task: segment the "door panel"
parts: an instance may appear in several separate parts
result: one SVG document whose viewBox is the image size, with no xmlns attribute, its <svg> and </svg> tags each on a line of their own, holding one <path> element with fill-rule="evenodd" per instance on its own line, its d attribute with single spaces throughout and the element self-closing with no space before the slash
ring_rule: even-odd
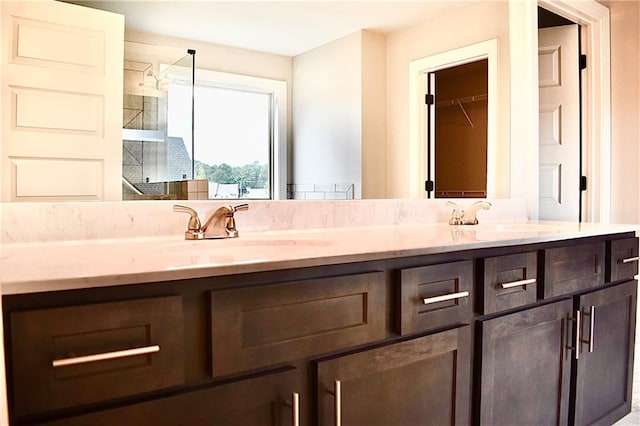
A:
<svg viewBox="0 0 640 426">
<path fill-rule="evenodd" d="M 294 424 L 293 393 L 298 393 L 300 405 L 304 406 L 306 396 L 301 392 L 302 386 L 300 371 L 288 366 L 283 371 L 221 385 L 139 403 L 49 422 L 40 422 L 44 426 L 198 426 L 282 426 Z M 301 411 L 297 420 L 305 414 Z"/>
<path fill-rule="evenodd" d="M 470 359 L 470 326 L 463 327 L 319 362 L 317 366 L 317 421 L 319 425 L 335 425 L 335 406 L 339 400 L 341 424 L 345 426 L 434 425 L 469 425 Z M 334 382 L 340 381 L 340 398 L 336 402 Z"/>
<path fill-rule="evenodd" d="M 637 281 L 632 281 L 587 294 L 579 298 L 579 306 L 583 315 L 581 338 L 582 342 L 580 356 L 577 362 L 575 410 L 576 425 L 609 425 L 627 414 L 631 408 L 631 392 L 632 388 L 637 289 Z"/>
<path fill-rule="evenodd" d="M 574 25 L 539 29 L 539 94 L 540 98 L 539 121 L 539 219 L 577 221 L 579 216 L 580 136 L 579 101 L 578 26 Z"/>
<path fill-rule="evenodd" d="M 573 353 L 570 349 L 572 324 L 569 320 L 572 309 L 572 300 L 565 300 L 533 308 L 481 322 L 481 352 L 482 362 L 480 384 L 480 423 L 484 425 L 520 425 L 567 424 L 570 391 L 571 357 Z"/>
<path fill-rule="evenodd" d="M 1 197 L 2 201 L 89 200 L 122 200 L 122 116 L 124 25 L 124 16 L 60 2 L 2 2 L 2 118 Z M 61 177 L 52 183 L 52 176 Z"/>
</svg>

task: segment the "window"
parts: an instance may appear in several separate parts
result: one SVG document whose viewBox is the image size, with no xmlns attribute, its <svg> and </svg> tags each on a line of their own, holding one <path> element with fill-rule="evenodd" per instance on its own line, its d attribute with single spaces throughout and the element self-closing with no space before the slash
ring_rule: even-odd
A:
<svg viewBox="0 0 640 426">
<path fill-rule="evenodd" d="M 209 199 L 276 199 L 285 197 L 286 171 L 285 165 L 286 155 L 286 82 L 201 70 L 197 70 L 194 103 L 194 141 L 191 140 L 191 110 L 192 94 L 190 85 L 175 80 L 168 88 L 167 111 L 168 152 L 172 150 L 172 140 L 182 141 L 177 144 L 181 151 L 167 154 L 171 159 L 169 168 L 185 169 L 185 159 L 192 163 L 187 166 L 188 178 L 205 179 L 209 182 Z"/>
</svg>

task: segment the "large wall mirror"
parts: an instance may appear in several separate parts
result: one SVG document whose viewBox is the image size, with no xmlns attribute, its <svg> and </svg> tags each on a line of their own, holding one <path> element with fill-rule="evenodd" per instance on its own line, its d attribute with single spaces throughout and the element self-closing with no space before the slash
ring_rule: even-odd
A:
<svg viewBox="0 0 640 426">
<path fill-rule="evenodd" d="M 214 2 L 67 1 L 84 6 L 125 14 L 125 98 L 123 127 L 161 132 L 137 139 L 129 133 L 124 143 L 126 180 L 122 189 L 126 199 L 167 198 L 168 181 L 207 180 L 208 189 L 199 189 L 198 198 L 299 199 L 425 198 L 426 166 L 430 160 L 426 141 L 414 142 L 410 107 L 413 97 L 409 62 L 492 39 L 497 43 L 494 69 L 499 77 L 487 102 L 499 106 L 488 114 L 495 125 L 489 133 L 485 181 L 494 188 L 484 195 L 494 198 L 509 197 L 510 140 L 509 7 L 508 2 L 446 1 L 400 2 Z M 191 95 L 188 80 L 178 77 L 188 71 L 191 59 L 186 50 L 195 49 L 195 84 L 200 86 L 200 113 L 196 104 L 194 131 L 181 105 L 187 105 Z M 181 153 L 179 164 L 193 163 L 191 173 L 176 169 L 168 151 Z M 181 145 L 173 133 L 186 132 Z M 237 98 L 216 105 L 214 100 Z M 228 126 L 225 134 L 213 131 Z M 162 188 L 157 195 L 144 194 Z M 139 127 L 132 123 L 147 118 Z"/>
</svg>

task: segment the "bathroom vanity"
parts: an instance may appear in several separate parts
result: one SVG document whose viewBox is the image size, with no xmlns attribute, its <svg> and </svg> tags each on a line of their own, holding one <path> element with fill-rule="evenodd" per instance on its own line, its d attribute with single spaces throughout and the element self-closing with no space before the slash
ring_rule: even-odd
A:
<svg viewBox="0 0 640 426">
<path fill-rule="evenodd" d="M 633 228 L 601 225 L 527 223 L 469 227 L 444 224 L 247 233 L 232 241 L 181 241 L 176 238 L 147 241 L 110 241 L 43 245 L 31 268 L 24 268 L 28 245 L 4 251 L 2 265 L 4 324 L 11 425 L 327 425 L 610 424 L 630 411 L 637 292 L 638 242 Z"/>
</svg>

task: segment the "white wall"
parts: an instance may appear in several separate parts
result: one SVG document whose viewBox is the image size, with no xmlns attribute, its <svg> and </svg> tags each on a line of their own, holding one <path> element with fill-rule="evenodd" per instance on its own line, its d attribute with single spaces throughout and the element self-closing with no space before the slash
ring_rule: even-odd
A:
<svg viewBox="0 0 640 426">
<path fill-rule="evenodd" d="M 354 183 L 354 198 L 385 198 L 386 191 L 386 36 L 369 31 L 362 30 L 304 53 L 293 58 L 293 168 L 289 183 L 303 184 Z"/>
<path fill-rule="evenodd" d="M 497 138 L 499 155 L 498 162 L 504 169 L 510 169 L 510 141 L 509 128 L 510 118 L 509 107 L 510 103 L 509 28 L 509 4 L 505 1 L 475 3 L 448 16 L 442 17 L 390 35 L 387 40 L 387 196 L 395 198 L 404 198 L 409 196 L 409 133 L 408 118 L 409 100 L 408 65 L 410 61 L 493 38 L 498 38 L 499 82 L 499 109 Z"/>
<path fill-rule="evenodd" d="M 293 58 L 293 144 L 291 154 L 293 161 L 290 177 L 291 184 L 355 183 L 354 198 L 361 198 L 362 190 L 361 167 L 362 110 L 361 105 L 362 83 L 361 63 L 362 53 L 362 31 L 347 36 L 304 53 Z"/>
<path fill-rule="evenodd" d="M 362 38 L 362 140 L 362 198 L 386 198 L 387 163 L 386 158 L 386 129 L 387 125 L 386 108 L 387 103 L 386 82 L 386 36 L 369 31 L 362 31 Z"/>
<path fill-rule="evenodd" d="M 640 163 L 640 1 L 599 1 L 610 9 L 611 29 L 611 160 L 611 222 L 616 223 L 640 223 L 640 176 L 638 164 Z"/>
</svg>

